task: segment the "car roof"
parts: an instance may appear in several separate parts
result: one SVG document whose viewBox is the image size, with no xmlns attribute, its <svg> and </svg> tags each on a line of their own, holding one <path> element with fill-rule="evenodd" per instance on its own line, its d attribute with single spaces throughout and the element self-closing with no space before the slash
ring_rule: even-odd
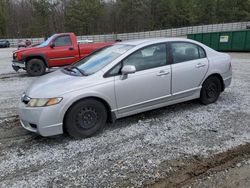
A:
<svg viewBox="0 0 250 188">
<path fill-rule="evenodd" d="M 141 39 L 131 40 L 120 42 L 119 44 L 133 45 L 135 46 L 148 43 L 153 43 L 164 42 L 179 41 L 191 41 L 191 40 L 184 38 L 150 38 L 146 39 Z"/>
</svg>

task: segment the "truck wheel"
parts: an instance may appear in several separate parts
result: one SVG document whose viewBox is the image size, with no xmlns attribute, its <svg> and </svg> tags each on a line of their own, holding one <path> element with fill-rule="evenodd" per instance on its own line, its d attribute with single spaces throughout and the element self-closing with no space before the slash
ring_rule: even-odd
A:
<svg viewBox="0 0 250 188">
<path fill-rule="evenodd" d="M 216 102 L 219 97 L 221 92 L 221 88 L 222 88 L 220 80 L 216 77 L 215 76 L 211 76 L 204 82 L 201 90 L 201 94 L 200 99 L 201 103 L 205 104 L 206 105 Z"/>
<path fill-rule="evenodd" d="M 29 60 L 26 64 L 26 70 L 29 75 L 34 76 L 40 76 L 44 74 L 45 74 L 46 68 L 46 67 L 43 61 L 39 59 L 33 59 Z"/>
<path fill-rule="evenodd" d="M 92 99 L 86 99 L 78 102 L 73 105 L 66 114 L 64 123 L 65 123 L 64 127 L 69 135 L 75 138 L 84 138 L 89 137 L 93 135 L 103 128 L 107 120 L 107 112 L 105 106 L 100 102 L 96 100 Z"/>
</svg>

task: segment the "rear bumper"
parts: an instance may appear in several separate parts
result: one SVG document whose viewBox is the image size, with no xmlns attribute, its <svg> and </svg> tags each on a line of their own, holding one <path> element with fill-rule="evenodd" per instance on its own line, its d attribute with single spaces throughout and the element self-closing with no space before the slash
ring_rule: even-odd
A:
<svg viewBox="0 0 250 188">
<path fill-rule="evenodd" d="M 225 88 L 229 87 L 231 84 L 232 80 L 232 76 L 231 76 L 229 77 L 228 77 L 224 79 L 223 78 Z"/>
<path fill-rule="evenodd" d="M 22 61 L 13 60 L 12 63 L 12 68 L 16 71 L 18 71 L 20 69 L 25 69 L 25 63 L 26 62 Z"/>
<path fill-rule="evenodd" d="M 222 76 L 224 84 L 224 89 L 230 86 L 232 81 L 233 76 L 231 67 L 230 70 L 222 74 Z"/>
</svg>

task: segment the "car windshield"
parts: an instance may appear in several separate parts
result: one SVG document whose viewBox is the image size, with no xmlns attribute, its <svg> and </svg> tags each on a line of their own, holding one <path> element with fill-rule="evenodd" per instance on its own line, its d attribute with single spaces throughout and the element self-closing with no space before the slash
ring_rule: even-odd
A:
<svg viewBox="0 0 250 188">
<path fill-rule="evenodd" d="M 107 65 L 123 54 L 134 46 L 131 45 L 117 44 L 118 45 L 111 46 L 99 51 L 100 52 L 94 53 L 79 61 L 75 64 L 73 66 L 78 68 L 79 69 L 86 75 L 90 75 L 100 70 Z"/>
<path fill-rule="evenodd" d="M 56 34 L 53 35 L 47 39 L 47 40 L 43 42 L 39 45 L 36 47 L 44 47 L 49 45 L 49 44 Z"/>
</svg>

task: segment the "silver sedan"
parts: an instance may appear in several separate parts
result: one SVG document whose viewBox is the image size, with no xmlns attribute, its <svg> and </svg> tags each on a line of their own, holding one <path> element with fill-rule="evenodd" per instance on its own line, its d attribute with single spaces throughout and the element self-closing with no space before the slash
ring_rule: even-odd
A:
<svg viewBox="0 0 250 188">
<path fill-rule="evenodd" d="M 232 72 L 230 56 L 224 53 L 220 53 L 198 42 L 186 39 L 174 38 L 157 38 L 122 42 L 98 51 L 79 61 L 72 65 L 41 77 L 34 82 L 24 93 L 21 100 L 19 109 L 21 124 L 26 129 L 44 136 L 49 136 L 61 134 L 65 132 L 74 137 L 78 138 L 89 137 L 101 130 L 107 121 L 113 122 L 117 119 L 150 110 L 194 99 L 200 99 L 201 103 L 207 105 L 216 102 L 221 92 L 230 85 L 232 77 Z"/>
</svg>

